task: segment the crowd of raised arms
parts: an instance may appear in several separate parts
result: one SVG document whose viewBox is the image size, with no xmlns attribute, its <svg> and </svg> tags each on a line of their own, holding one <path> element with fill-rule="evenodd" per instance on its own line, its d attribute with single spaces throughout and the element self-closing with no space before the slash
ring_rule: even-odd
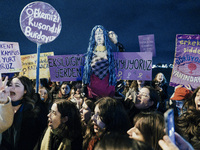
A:
<svg viewBox="0 0 200 150">
<path fill-rule="evenodd" d="M 115 89 L 115 93 L 113 97 L 104 97 L 88 98 L 87 92 L 87 88 L 81 81 L 65 82 L 51 82 L 47 79 L 40 79 L 39 92 L 35 94 L 35 82 L 24 76 L 14 76 L 11 78 L 6 77 L 0 80 L 0 125 L 1 141 L 0 150 L 7 150 L 71 150 L 140 150 L 185 150 L 200 149 L 200 86 L 193 91 L 189 85 L 184 86 L 180 85 L 175 88 L 173 95 L 167 94 L 168 85 L 163 73 L 158 73 L 152 81 L 142 81 L 138 80 L 130 81 L 118 81 L 118 85 Z M 164 112 L 170 108 L 174 109 L 175 115 L 175 135 L 176 143 L 172 143 L 165 131 Z"/>
</svg>

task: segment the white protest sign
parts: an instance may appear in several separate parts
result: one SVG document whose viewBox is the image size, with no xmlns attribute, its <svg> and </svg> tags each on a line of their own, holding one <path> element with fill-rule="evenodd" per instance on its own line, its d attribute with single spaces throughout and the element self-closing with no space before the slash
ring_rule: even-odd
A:
<svg viewBox="0 0 200 150">
<path fill-rule="evenodd" d="M 17 42 L 4 42 L 0 41 L 0 73 L 7 73 L 16 72 L 20 72 L 22 67 L 21 62 L 21 58 L 20 54 L 19 45 Z"/>
</svg>

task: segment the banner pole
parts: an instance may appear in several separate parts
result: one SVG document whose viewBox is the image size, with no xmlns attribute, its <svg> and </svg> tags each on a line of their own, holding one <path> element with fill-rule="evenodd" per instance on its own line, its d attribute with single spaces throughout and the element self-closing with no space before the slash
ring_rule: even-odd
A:
<svg viewBox="0 0 200 150">
<path fill-rule="evenodd" d="M 36 93 L 38 93 L 39 85 L 39 78 L 40 80 L 39 76 L 40 62 L 40 52 L 41 44 L 37 43 L 37 59 L 36 72 Z"/>
</svg>

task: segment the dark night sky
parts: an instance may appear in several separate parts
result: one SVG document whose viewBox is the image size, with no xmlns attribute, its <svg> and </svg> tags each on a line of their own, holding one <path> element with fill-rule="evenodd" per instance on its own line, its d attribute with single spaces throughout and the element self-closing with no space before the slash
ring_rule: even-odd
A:
<svg viewBox="0 0 200 150">
<path fill-rule="evenodd" d="M 108 30 L 113 30 L 118 34 L 119 40 L 124 46 L 127 52 L 139 52 L 138 35 L 155 34 L 156 54 L 157 56 L 153 58 L 153 64 L 161 63 L 165 63 L 169 64 L 173 63 L 175 48 L 175 38 L 176 34 L 198 34 L 200 30 L 199 12 L 200 4 L 200 0 L 187 1 L 189 0 L 110 0 L 43 0 L 52 5 L 60 15 L 62 22 L 62 29 L 60 34 L 57 39 L 50 43 L 42 45 L 41 52 L 49 52 L 54 51 L 54 55 L 79 54 L 86 53 L 91 30 L 94 26 L 99 24 L 104 26 Z M 0 10 L 0 41 L 19 42 L 21 54 L 31 54 L 37 52 L 36 44 L 28 40 L 22 32 L 20 28 L 19 19 L 22 9 L 29 3 L 34 1 L 20 0 L 0 0 L 1 9 Z"/>
</svg>

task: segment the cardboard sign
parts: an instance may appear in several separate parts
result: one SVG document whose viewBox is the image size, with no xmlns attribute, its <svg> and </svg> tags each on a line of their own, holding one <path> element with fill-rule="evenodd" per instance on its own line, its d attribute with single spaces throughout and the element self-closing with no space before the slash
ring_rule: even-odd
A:
<svg viewBox="0 0 200 150">
<path fill-rule="evenodd" d="M 117 61 L 116 60 L 116 65 L 118 65 L 118 74 L 116 71 L 117 80 L 123 79 L 124 80 L 152 80 L 152 53 L 150 52 L 139 52 L 133 53 L 135 52 L 121 52 L 117 53 L 114 53 L 115 58 Z M 84 67 L 84 55 L 82 54 L 80 55 L 68 55 L 48 56 L 48 58 L 51 81 L 78 81 L 82 80 L 83 71 Z"/>
<path fill-rule="evenodd" d="M 44 2 L 40 2 L 39 1 L 35 2 L 32 2 L 25 6 L 21 13 L 20 18 L 20 23 L 21 29 L 24 34 L 30 41 L 40 44 L 48 43 L 53 41 L 59 35 L 61 31 L 61 21 L 60 17 L 58 13 L 50 4 Z"/>
<path fill-rule="evenodd" d="M 23 55 L 21 56 L 22 66 L 22 72 L 21 70 L 20 75 L 26 76 L 27 77 L 31 79 L 36 79 L 36 68 L 37 54 L 31 54 L 29 55 Z M 47 53 L 40 53 L 40 78 L 49 78 L 50 76 L 49 69 L 48 60 L 47 56 L 53 56 L 54 54 L 54 52 L 49 52 Z"/>
<path fill-rule="evenodd" d="M 126 80 L 145 80 L 149 81 L 152 80 L 152 53 L 150 52 L 118 52 L 120 53 L 115 53 L 115 57 L 118 62 L 118 67 L 117 80 L 121 80 L 119 79 Z"/>
<path fill-rule="evenodd" d="M 180 84 L 185 85 L 191 84 L 192 88 L 197 88 L 200 84 L 200 35 L 185 35 L 177 34 L 176 37 L 176 41 L 175 56 L 174 61 L 173 68 L 170 81 L 170 86 L 174 86 L 174 87 Z"/>
<path fill-rule="evenodd" d="M 0 73 L 7 73 L 16 72 L 20 72 L 22 67 L 21 62 L 21 58 L 20 54 L 19 45 L 17 42 L 4 42 L 0 41 Z"/>
<path fill-rule="evenodd" d="M 139 43 L 140 47 L 140 52 L 152 52 L 154 57 L 156 56 L 155 42 L 154 38 L 154 34 L 149 34 L 151 35 L 142 35 L 138 36 Z"/>
<path fill-rule="evenodd" d="M 84 63 L 84 55 L 82 54 L 80 55 L 64 55 L 50 56 L 48 57 L 49 67 L 50 71 L 51 81 L 77 81 L 82 80 L 83 69 Z"/>
</svg>

